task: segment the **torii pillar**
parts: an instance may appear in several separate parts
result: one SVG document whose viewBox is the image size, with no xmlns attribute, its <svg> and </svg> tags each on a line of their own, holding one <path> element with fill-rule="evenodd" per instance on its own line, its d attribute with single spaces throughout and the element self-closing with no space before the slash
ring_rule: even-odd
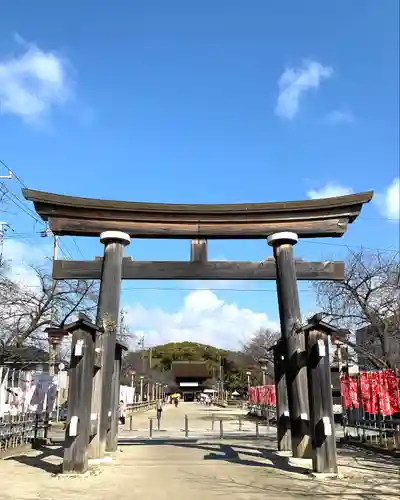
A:
<svg viewBox="0 0 400 500">
<path fill-rule="evenodd" d="M 301 316 L 293 248 L 298 239 L 297 234 L 290 232 L 274 233 L 268 237 L 268 244 L 273 247 L 276 266 L 276 278 L 281 330 L 282 337 L 286 348 L 286 378 L 288 394 L 291 429 L 292 453 L 294 458 L 311 458 L 310 415 L 308 396 L 307 357 L 304 331 L 301 328 Z"/>
<path fill-rule="evenodd" d="M 124 249 L 130 242 L 130 235 L 117 231 L 106 231 L 101 234 L 100 240 L 104 245 L 104 255 L 102 268 L 100 292 L 97 315 L 97 324 L 102 328 L 102 334 L 99 335 L 96 347 L 101 353 L 101 368 L 95 373 L 93 381 L 92 404 L 92 413 L 97 415 L 98 423 L 97 432 L 90 443 L 89 454 L 90 458 L 95 459 L 104 458 L 106 449 L 107 435 L 110 443 L 115 441 L 115 436 L 108 434 L 118 432 L 116 428 L 110 424 L 114 419 L 112 413 L 116 411 L 112 399 L 112 385 L 116 343 L 116 335 L 119 322 L 120 301 L 122 270 L 122 265 L 124 254 Z"/>
</svg>

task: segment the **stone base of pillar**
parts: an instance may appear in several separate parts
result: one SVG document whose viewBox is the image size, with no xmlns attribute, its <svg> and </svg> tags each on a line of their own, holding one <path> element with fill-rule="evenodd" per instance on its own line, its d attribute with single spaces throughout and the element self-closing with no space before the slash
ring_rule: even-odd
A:
<svg viewBox="0 0 400 500">
<path fill-rule="evenodd" d="M 274 454 L 281 457 L 292 457 L 292 453 L 291 451 L 287 451 L 283 450 L 284 451 L 275 451 Z"/>
<path fill-rule="evenodd" d="M 311 459 L 290 457 L 288 461 L 288 464 L 295 467 L 300 467 L 312 471 L 312 461 Z"/>
<path fill-rule="evenodd" d="M 89 459 L 88 461 L 89 465 L 105 463 L 111 463 L 112 461 L 112 457 L 108 456 L 106 456 L 101 458 L 97 458 Z"/>
</svg>

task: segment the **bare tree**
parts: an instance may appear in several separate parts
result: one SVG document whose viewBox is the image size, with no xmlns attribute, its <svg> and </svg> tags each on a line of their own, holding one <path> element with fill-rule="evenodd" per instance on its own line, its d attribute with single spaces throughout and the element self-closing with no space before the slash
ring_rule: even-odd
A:
<svg viewBox="0 0 400 500">
<path fill-rule="evenodd" d="M 277 342 L 280 337 L 279 332 L 266 328 L 261 328 L 258 332 L 254 334 L 247 344 L 243 345 L 243 353 L 248 356 L 253 360 L 258 362 L 258 360 L 262 358 L 266 359 L 273 360 L 273 356 L 270 348 Z"/>
<path fill-rule="evenodd" d="M 35 285 L 29 285 L 17 282 L 10 278 L 4 262 L 0 268 L 0 356 L 6 357 L 19 348 L 26 345 L 42 345 L 45 338 L 44 329 L 50 325 L 62 327 L 67 323 L 74 320 L 76 313 L 83 312 L 92 317 L 96 308 L 98 295 L 96 286 L 93 281 L 78 280 L 72 281 L 60 281 L 54 282 L 46 269 L 37 267 L 30 267 Z"/>
<path fill-rule="evenodd" d="M 363 337 L 362 347 L 368 351 L 380 354 L 380 357 L 388 367 L 393 367 L 394 348 L 398 347 L 400 340 L 400 262 L 398 253 L 379 252 L 373 253 L 361 250 L 357 252 L 351 252 L 346 262 L 345 278 L 343 282 L 315 282 L 314 286 L 317 294 L 317 302 L 326 320 L 340 327 L 359 333 L 359 338 Z"/>
<path fill-rule="evenodd" d="M 274 345 L 275 345 L 280 337 L 280 333 L 276 331 L 266 328 L 261 328 L 249 341 L 248 343 L 243 346 L 242 352 L 251 359 L 255 367 L 259 370 L 259 360 L 264 359 L 268 360 L 267 367 L 267 373 L 272 376 L 273 370 L 272 368 L 273 364 L 273 352 L 269 349 Z"/>
<path fill-rule="evenodd" d="M 117 341 L 123 344 L 129 348 L 131 343 L 135 339 L 135 335 L 133 331 L 130 327 L 125 321 L 126 311 L 123 309 L 121 309 L 120 312 L 119 324 L 117 328 Z"/>
</svg>

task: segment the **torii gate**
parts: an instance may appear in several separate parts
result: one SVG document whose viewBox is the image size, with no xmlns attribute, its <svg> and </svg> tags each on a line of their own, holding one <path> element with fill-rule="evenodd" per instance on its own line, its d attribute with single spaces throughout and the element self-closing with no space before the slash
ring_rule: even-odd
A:
<svg viewBox="0 0 400 500">
<path fill-rule="evenodd" d="M 307 262 L 294 259 L 293 247 L 300 238 L 341 237 L 359 214 L 363 205 L 372 199 L 373 191 L 325 199 L 285 202 L 217 205 L 169 204 L 112 201 L 66 196 L 31 190 L 23 190 L 24 197 L 33 202 L 38 215 L 47 222 L 55 235 L 83 236 L 99 237 L 104 246 L 104 257 L 88 261 L 70 261 L 56 260 L 53 264 L 53 276 L 54 280 L 73 279 L 101 279 L 101 284 L 97 320 L 99 324 L 106 316 L 118 325 L 121 279 L 186 280 L 208 279 L 229 280 L 276 280 L 284 358 L 286 367 L 279 372 L 280 393 L 286 393 L 285 400 L 280 402 L 279 411 L 290 415 L 290 422 L 278 436 L 280 449 L 292 450 L 293 457 L 307 457 L 310 446 L 310 424 L 304 332 L 302 328 L 297 284 L 297 280 L 342 280 L 344 276 L 344 262 Z M 109 423 L 109 412 L 113 423 L 117 417 L 117 409 L 111 403 L 111 383 L 119 383 L 118 377 L 113 376 L 115 341 L 115 333 L 108 335 L 99 347 L 102 353 L 102 359 L 93 381 L 92 413 L 99 415 L 99 425 L 89 450 L 90 457 L 97 458 L 104 456 L 108 440 L 108 452 L 116 447 L 116 426 Z M 124 247 L 130 244 L 131 238 L 146 238 L 191 239 L 191 260 L 183 262 L 142 262 L 123 257 Z M 207 239 L 266 239 L 273 248 L 274 258 L 259 262 L 210 262 L 207 258 Z"/>
</svg>

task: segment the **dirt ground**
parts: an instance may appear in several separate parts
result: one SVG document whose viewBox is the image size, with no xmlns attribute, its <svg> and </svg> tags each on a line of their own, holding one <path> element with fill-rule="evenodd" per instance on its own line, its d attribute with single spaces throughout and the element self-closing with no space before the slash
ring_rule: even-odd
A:
<svg viewBox="0 0 400 500">
<path fill-rule="evenodd" d="M 90 472 L 86 477 L 65 477 L 59 474 L 63 448 L 55 446 L 38 451 L 32 450 L 18 456 L 0 461 L 0 500 L 73 500 L 103 500 L 113 498 L 124 500 L 139 498 L 143 500 L 162 500 L 171 498 L 197 500 L 209 498 L 238 500 L 297 499 L 400 499 L 400 461 L 389 457 L 373 455 L 367 452 L 351 448 L 338 449 L 340 472 L 340 479 L 313 479 L 307 472 L 308 463 L 301 466 L 290 466 L 287 459 L 276 455 L 273 429 L 256 441 L 245 428 L 242 435 L 234 433 L 237 415 L 219 411 L 220 418 L 234 418 L 230 422 L 226 421 L 226 429 L 232 429 L 229 439 L 221 439 L 211 433 L 210 412 L 195 404 L 183 404 L 179 409 L 168 408 L 164 413 L 161 429 L 151 442 L 148 438 L 148 418 L 155 416 L 151 413 L 135 415 L 131 431 L 128 424 L 121 431 L 121 442 L 120 451 L 112 456 L 112 461 L 101 465 L 92 465 Z M 192 437 L 185 440 L 182 434 L 185 413 L 188 415 Z"/>
</svg>

